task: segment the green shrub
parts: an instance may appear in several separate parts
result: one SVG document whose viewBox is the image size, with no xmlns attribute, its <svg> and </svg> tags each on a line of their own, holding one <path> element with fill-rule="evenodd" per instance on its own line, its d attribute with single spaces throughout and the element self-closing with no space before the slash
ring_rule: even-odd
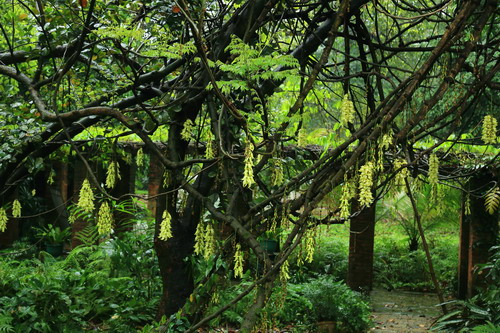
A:
<svg viewBox="0 0 500 333">
<path fill-rule="evenodd" d="M 159 299 L 161 289 L 156 258 L 150 247 L 152 243 L 152 232 L 146 233 L 130 233 L 119 240 L 111 240 L 98 246 L 75 248 L 64 260 L 57 260 L 45 252 L 41 252 L 38 258 L 20 261 L 0 257 L 0 325 L 11 331 L 10 326 L 17 332 L 78 332 L 89 329 L 95 329 L 113 331 L 132 331 L 148 322 L 152 322 Z"/>
<path fill-rule="evenodd" d="M 368 304 L 359 293 L 352 291 L 344 282 L 334 282 L 331 278 L 325 277 L 321 277 L 304 285 L 303 291 L 303 295 L 311 302 L 315 316 L 318 321 L 334 321 L 340 323 L 340 327 L 343 332 L 362 332 L 367 330 L 370 326 L 370 308 Z"/>
</svg>

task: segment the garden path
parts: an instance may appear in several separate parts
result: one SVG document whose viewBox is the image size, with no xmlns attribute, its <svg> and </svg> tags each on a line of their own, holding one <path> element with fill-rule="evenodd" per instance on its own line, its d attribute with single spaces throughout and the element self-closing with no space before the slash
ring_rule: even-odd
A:
<svg viewBox="0 0 500 333">
<path fill-rule="evenodd" d="M 405 291 L 389 291 L 382 289 L 376 289 L 371 292 L 370 296 L 372 308 L 372 319 L 375 325 L 369 332 L 384 333 L 413 333 L 428 332 L 430 327 L 434 321 L 440 314 L 440 308 L 436 306 L 439 302 L 436 294 L 432 293 L 413 292 Z"/>
</svg>

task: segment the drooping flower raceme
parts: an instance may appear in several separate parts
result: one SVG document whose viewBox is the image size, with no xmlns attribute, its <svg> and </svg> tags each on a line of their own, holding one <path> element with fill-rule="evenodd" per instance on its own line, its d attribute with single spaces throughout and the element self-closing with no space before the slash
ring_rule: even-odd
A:
<svg viewBox="0 0 500 333">
<path fill-rule="evenodd" d="M 163 213 L 162 217 L 162 221 L 160 225 L 160 230 L 158 238 L 164 241 L 166 241 L 174 235 L 172 235 L 171 224 L 171 216 L 170 214 L 166 209 Z"/>
<path fill-rule="evenodd" d="M 342 125 L 347 126 L 348 123 L 352 123 L 354 119 L 355 109 L 354 111 L 354 106 L 352 102 L 349 98 L 349 94 L 345 94 L 341 105 L 341 114 L 340 121 Z"/>
<path fill-rule="evenodd" d="M 207 223 L 205 231 L 205 239 L 204 244 L 205 246 L 203 254 L 203 255 L 206 261 L 207 260 L 214 254 L 215 254 L 216 247 L 215 232 L 211 223 Z"/>
<path fill-rule="evenodd" d="M 398 172 L 395 177 L 395 182 L 396 186 L 403 186 L 405 183 L 405 178 L 406 180 L 409 176 L 409 170 L 405 167 L 401 169 L 402 166 L 406 164 L 406 162 L 403 158 L 399 158 L 394 161 L 394 170 L 396 170 L 400 169 Z"/>
<path fill-rule="evenodd" d="M 483 120 L 482 135 L 482 140 L 487 144 L 496 144 L 497 119 L 494 117 L 490 115 L 486 115 Z"/>
<path fill-rule="evenodd" d="M 21 210 L 22 208 L 20 203 L 18 199 L 14 200 L 12 208 L 12 216 L 15 218 L 21 217 Z"/>
<path fill-rule="evenodd" d="M 439 166 L 439 162 L 438 158 L 434 152 L 430 156 L 429 161 L 428 180 L 431 186 L 431 202 L 436 202 L 438 194 L 438 184 Z"/>
<path fill-rule="evenodd" d="M 205 158 L 207 159 L 211 159 L 215 157 L 215 151 L 213 143 L 214 137 L 211 131 L 208 131 L 206 148 L 205 149 Z"/>
<path fill-rule="evenodd" d="M 80 190 L 79 195 L 79 199 L 77 205 L 79 207 L 83 210 L 88 213 L 91 213 L 94 209 L 94 195 L 89 183 L 88 179 L 85 179 Z"/>
<path fill-rule="evenodd" d="M 350 206 L 349 202 L 352 198 L 353 196 L 352 181 L 348 180 L 347 175 L 346 173 L 344 176 L 344 180 L 342 188 L 342 192 L 340 200 L 340 207 L 339 205 L 340 210 L 339 217 L 342 219 L 348 219 L 350 215 Z"/>
<path fill-rule="evenodd" d="M 369 161 L 364 165 L 360 168 L 359 183 L 359 204 L 362 206 L 369 206 L 373 201 L 372 189 L 373 183 L 373 172 L 374 166 L 373 162 Z"/>
<path fill-rule="evenodd" d="M 101 204 L 98 214 L 97 225 L 98 229 L 98 233 L 101 235 L 107 235 L 111 233 L 112 229 L 113 221 L 113 216 L 109 205 L 106 201 Z"/>
<path fill-rule="evenodd" d="M 192 120 L 191 119 L 187 119 L 184 123 L 183 130 L 182 128 L 181 134 L 181 138 L 186 141 L 189 141 L 193 135 L 194 129 L 194 125 Z"/>
<path fill-rule="evenodd" d="M 307 134 L 304 128 L 302 128 L 298 131 L 297 146 L 302 147 L 303 147 L 306 145 L 307 139 Z"/>
<path fill-rule="evenodd" d="M 285 260 L 282 265 L 280 269 L 280 276 L 279 274 L 280 279 L 283 283 L 290 279 L 289 268 L 289 264 L 288 260 Z"/>
<path fill-rule="evenodd" d="M 197 226 L 195 234 L 195 238 L 194 253 L 198 255 L 202 254 L 205 247 L 204 242 L 205 241 L 204 232 L 205 228 L 203 223 L 199 222 Z"/>
<path fill-rule="evenodd" d="M 136 160 L 136 165 L 140 167 L 142 167 L 144 163 L 144 157 L 143 148 L 141 148 L 137 151 Z"/>
<path fill-rule="evenodd" d="M 8 219 L 6 212 L 4 208 L 0 208 L 0 232 L 4 232 L 6 230 Z"/>
<path fill-rule="evenodd" d="M 281 159 L 279 158 L 273 158 L 272 180 L 272 185 L 274 186 L 278 186 L 282 184 L 283 182 L 284 177 L 283 172 L 283 164 Z"/>
<path fill-rule="evenodd" d="M 244 170 L 243 182 L 243 186 L 249 188 L 255 183 L 253 171 L 254 162 L 253 161 L 253 150 L 254 148 L 252 143 L 247 138 L 245 148 Z"/>
<path fill-rule="evenodd" d="M 114 162 L 111 162 L 107 171 L 106 183 L 106 187 L 110 189 L 114 188 L 116 184 L 117 179 L 121 179 L 121 176 L 119 170 L 119 165 L 117 162 L 113 161 Z"/>
<path fill-rule="evenodd" d="M 234 276 L 237 278 L 242 278 L 243 276 L 243 253 L 241 250 L 241 245 L 237 242 L 234 257 Z"/>
</svg>

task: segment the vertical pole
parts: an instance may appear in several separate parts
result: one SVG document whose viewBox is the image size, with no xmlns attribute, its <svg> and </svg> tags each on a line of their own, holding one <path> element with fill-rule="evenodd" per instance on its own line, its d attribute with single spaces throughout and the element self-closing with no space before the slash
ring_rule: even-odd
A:
<svg viewBox="0 0 500 333">
<path fill-rule="evenodd" d="M 475 195 L 471 195 L 470 201 L 471 210 L 469 240 L 468 263 L 468 273 L 467 296 L 469 298 L 475 295 L 477 287 L 484 287 L 486 283 L 484 274 L 477 274 L 478 265 L 486 263 L 489 259 L 489 249 L 496 244 L 499 229 L 498 222 L 498 210 L 493 214 L 489 214 L 485 208 L 485 200 L 484 195 L 490 189 L 494 179 L 490 173 L 483 172 L 477 174 L 470 180 L 470 187 Z"/>
<path fill-rule="evenodd" d="M 459 252 L 458 280 L 458 293 L 457 297 L 460 299 L 465 299 L 467 294 L 468 276 L 469 256 L 470 220 L 469 216 L 465 215 L 466 194 L 462 193 L 462 198 L 460 220 Z"/>
<path fill-rule="evenodd" d="M 347 283 L 351 289 L 358 291 L 368 291 L 372 289 L 373 281 L 373 259 L 375 219 L 375 203 L 368 207 L 363 208 L 357 216 L 351 218 L 350 227 L 350 232 Z M 353 211 L 361 209 L 358 203 L 354 201 L 353 206 Z"/>
</svg>

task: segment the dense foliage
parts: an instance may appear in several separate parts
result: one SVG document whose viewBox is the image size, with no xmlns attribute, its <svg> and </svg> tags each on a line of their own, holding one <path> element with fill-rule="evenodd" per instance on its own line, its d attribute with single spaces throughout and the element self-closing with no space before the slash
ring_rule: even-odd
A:
<svg viewBox="0 0 500 333">
<path fill-rule="evenodd" d="M 113 214 L 127 194 L 115 195 L 124 164 L 142 166 L 144 151 L 165 170 L 157 201 L 154 246 L 164 289 L 156 318 L 175 316 L 189 324 L 188 333 L 212 321 L 249 293 L 256 293 L 239 327 L 243 333 L 253 329 L 277 281 L 290 279 L 290 256 L 296 256 L 298 265 L 312 262 L 321 224 L 345 223 L 382 197 L 407 191 L 411 198 L 429 183 L 428 202 L 438 210 L 444 200 L 442 185 L 453 185 L 471 198 L 485 198 L 488 214 L 498 214 L 500 191 L 496 181 L 474 187 L 467 183 L 469 175 L 496 168 L 497 160 L 498 58 L 497 2 L 493 0 L 433 1 L 282 1 L 278 0 L 194 1 L 177 0 L 119 1 L 106 0 L 46 1 L 0 0 L 0 175 L 0 233 L 7 229 L 7 221 L 20 213 L 15 189 L 34 173 L 43 174 L 49 184 L 56 170 L 48 160 L 84 165 L 86 179 L 74 184 L 73 205 L 65 221 L 97 225 L 98 238 L 107 239 L 116 224 Z M 240 294 L 205 313 L 213 288 L 227 276 L 252 280 Z M 269 254 L 261 243 L 269 234 L 280 241 L 279 251 Z M 117 142 L 134 140 L 141 144 L 127 153 Z M 204 274 L 199 280 L 192 274 L 201 260 Z M 410 243 L 420 241 L 407 222 Z M 251 259 L 261 266 L 254 275 L 248 268 Z M 44 262 L 32 262 L 40 270 Z M 21 207 L 31 203 L 19 200 Z"/>
</svg>

